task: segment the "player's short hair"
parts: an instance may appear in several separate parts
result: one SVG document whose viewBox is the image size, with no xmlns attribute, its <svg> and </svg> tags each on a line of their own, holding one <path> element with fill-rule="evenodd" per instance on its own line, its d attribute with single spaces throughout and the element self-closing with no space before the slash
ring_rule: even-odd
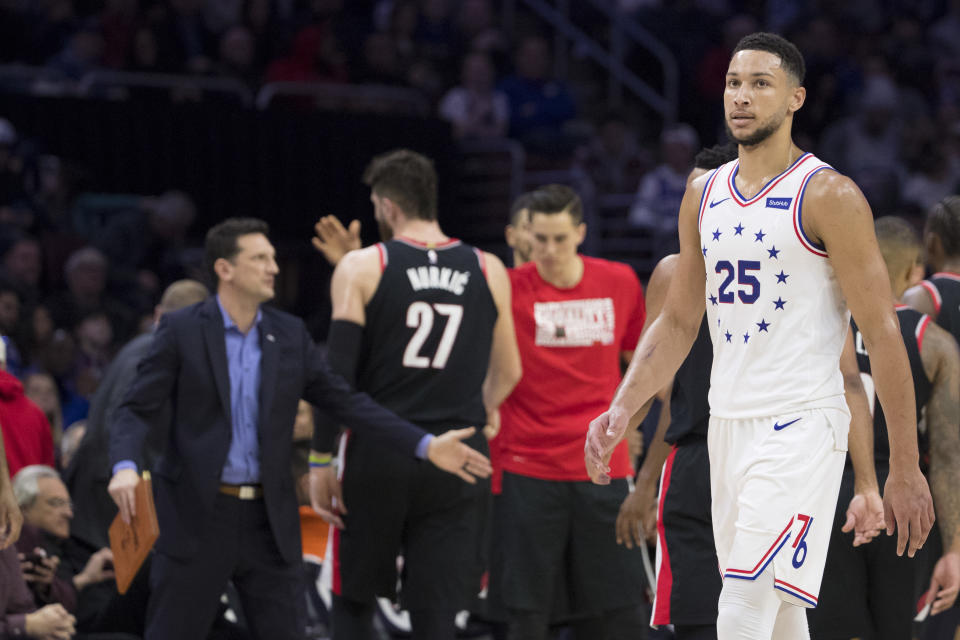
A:
<svg viewBox="0 0 960 640">
<path fill-rule="evenodd" d="M 411 150 L 399 149 L 376 156 L 367 167 L 362 179 L 378 197 L 391 199 L 408 217 L 426 220 L 437 220 L 438 179 L 432 160 Z"/>
<path fill-rule="evenodd" d="M 915 227 L 902 218 L 894 216 L 885 216 L 875 220 L 875 231 L 880 250 L 889 271 L 901 271 L 912 266 L 916 263 L 919 257 L 921 248 L 921 239 Z"/>
<path fill-rule="evenodd" d="M 550 184 L 541 187 L 530 193 L 531 197 L 528 208 L 532 217 L 533 213 L 552 214 L 569 213 L 575 226 L 583 223 L 583 208 L 582 201 L 577 192 L 568 186 L 559 184 Z"/>
<path fill-rule="evenodd" d="M 216 285 L 219 279 L 214 269 L 214 264 L 221 258 L 232 261 L 240 250 L 237 240 L 240 236 L 252 234 L 262 234 L 266 236 L 269 234 L 269 226 L 265 221 L 255 218 L 229 218 L 207 230 L 205 241 L 205 265 L 212 283 Z"/>
<path fill-rule="evenodd" d="M 695 156 L 694 165 L 696 169 L 707 170 L 712 170 L 738 158 L 738 145 L 732 141 L 725 144 L 704 148 Z"/>
<path fill-rule="evenodd" d="M 781 61 L 781 68 L 796 80 L 798 85 L 802 85 L 805 77 L 805 63 L 802 55 L 797 47 L 792 43 L 778 34 L 766 32 L 757 32 L 743 37 L 736 46 L 732 55 L 743 50 L 755 50 L 768 52 L 778 56 Z"/>
<path fill-rule="evenodd" d="M 173 312 L 204 300 L 210 295 L 208 290 L 205 285 L 198 281 L 190 279 L 182 279 L 174 282 L 167 287 L 162 295 L 159 305 L 163 313 Z"/>
<path fill-rule="evenodd" d="M 939 238 L 947 256 L 960 256 L 960 196 L 954 195 L 945 198 L 933 206 L 928 212 L 926 222 L 926 231 L 934 234 Z"/>
<path fill-rule="evenodd" d="M 509 223 L 514 226 L 518 226 L 518 219 L 520 212 L 529 209 L 532 198 L 533 192 L 525 192 L 516 198 L 511 205 Z"/>
</svg>

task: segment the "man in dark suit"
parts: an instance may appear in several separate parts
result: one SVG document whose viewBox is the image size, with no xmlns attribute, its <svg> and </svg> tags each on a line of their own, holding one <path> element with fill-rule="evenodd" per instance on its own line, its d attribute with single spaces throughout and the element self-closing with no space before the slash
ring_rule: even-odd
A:
<svg viewBox="0 0 960 640">
<path fill-rule="evenodd" d="M 62 476 L 73 498 L 74 516 L 71 526 L 71 535 L 95 549 L 109 546 L 108 529 L 118 510 L 106 490 L 111 474 L 109 455 L 109 445 L 111 418 L 121 404 L 135 376 L 138 364 L 147 353 L 153 340 L 154 331 L 140 335 L 128 342 L 115 356 L 91 401 L 86 430 L 78 449 Z M 198 281 L 185 279 L 170 284 L 164 292 L 154 314 L 155 325 L 162 315 L 201 302 L 210 295 L 209 290 Z M 152 469 L 163 450 L 167 438 L 166 427 L 170 421 L 170 407 L 168 402 L 155 420 L 158 428 L 151 431 L 145 440 L 142 461 L 144 469 Z"/>
<path fill-rule="evenodd" d="M 326 409 L 339 420 L 380 439 L 387 446 L 411 453 L 471 482 L 490 473 L 489 460 L 460 441 L 474 433 L 472 428 L 452 430 L 435 437 L 374 403 L 367 395 L 356 392 L 331 370 L 299 319 L 261 304 L 272 298 L 278 270 L 266 223 L 253 219 L 229 219 L 207 232 L 206 259 L 216 278 L 216 297 L 161 318 L 152 346 L 115 418 L 110 440 L 114 474 L 108 488 L 126 522 L 134 511 L 134 491 L 139 479 L 136 469 L 143 442 L 164 402 L 172 399 L 173 411 L 165 452 L 155 468 L 155 501 L 161 532 L 150 571 L 151 594 L 147 616 L 146 640 L 203 638 L 210 628 L 225 583 L 232 578 L 255 638 L 302 639 L 303 631 L 298 619 L 300 548 L 298 512 L 290 466 L 292 431 L 300 397 Z"/>
</svg>

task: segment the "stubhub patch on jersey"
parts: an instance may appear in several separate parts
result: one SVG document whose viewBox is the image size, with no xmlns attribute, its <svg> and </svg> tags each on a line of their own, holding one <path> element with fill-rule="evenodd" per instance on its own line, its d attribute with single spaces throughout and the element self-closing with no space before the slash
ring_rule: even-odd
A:
<svg viewBox="0 0 960 640">
<path fill-rule="evenodd" d="M 766 208 L 772 208 L 784 210 L 788 210 L 790 208 L 793 198 L 771 197 L 766 198 Z"/>
</svg>

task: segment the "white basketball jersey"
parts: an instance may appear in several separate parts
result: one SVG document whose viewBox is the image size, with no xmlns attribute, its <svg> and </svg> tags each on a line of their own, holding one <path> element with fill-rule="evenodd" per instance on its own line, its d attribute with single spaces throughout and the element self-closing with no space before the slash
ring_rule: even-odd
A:
<svg viewBox="0 0 960 640">
<path fill-rule="evenodd" d="M 824 247 L 814 243 L 802 232 L 803 193 L 811 177 L 830 166 L 807 152 L 749 199 L 741 195 L 734 184 L 740 161 L 732 161 L 715 170 L 708 178 L 699 208 L 700 241 L 706 268 L 706 306 L 714 351 L 709 400 L 712 416 L 731 419 L 771 416 L 802 408 L 845 407 L 839 361 L 850 317 Z"/>
</svg>

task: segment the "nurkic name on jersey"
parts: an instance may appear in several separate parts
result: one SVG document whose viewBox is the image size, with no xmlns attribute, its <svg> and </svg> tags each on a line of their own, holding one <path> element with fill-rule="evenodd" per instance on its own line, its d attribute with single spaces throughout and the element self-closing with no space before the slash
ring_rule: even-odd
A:
<svg viewBox="0 0 960 640">
<path fill-rule="evenodd" d="M 804 191 L 813 175 L 833 168 L 806 152 L 750 199 L 740 194 L 734 182 L 740 165 L 737 159 L 718 168 L 708 175 L 699 208 L 700 242 L 706 269 L 706 307 L 714 352 L 709 399 L 712 416 L 729 419 L 775 416 L 800 408 L 845 407 L 843 383 L 838 364 L 848 326 L 849 313 L 824 247 L 806 238 L 802 225 Z"/>
</svg>

